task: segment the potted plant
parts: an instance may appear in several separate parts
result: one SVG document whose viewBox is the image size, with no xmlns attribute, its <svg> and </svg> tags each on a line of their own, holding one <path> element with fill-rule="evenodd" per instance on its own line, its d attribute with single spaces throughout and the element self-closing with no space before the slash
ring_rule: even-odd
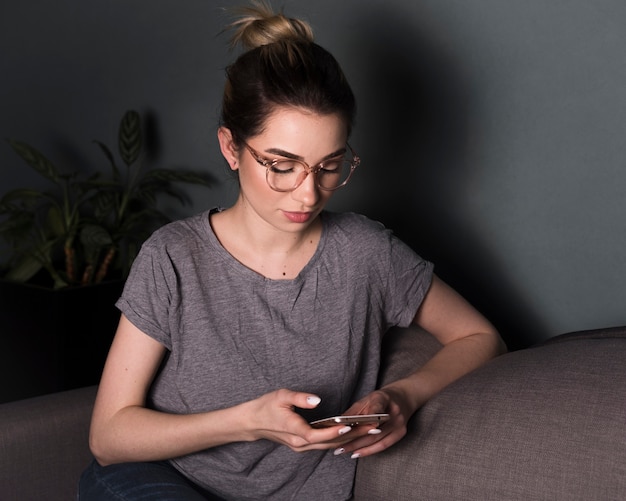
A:
<svg viewBox="0 0 626 501">
<path fill-rule="evenodd" d="M 95 141 L 108 164 L 108 171 L 86 175 L 79 171 L 63 172 L 37 149 L 21 141 L 9 140 L 9 144 L 28 166 L 48 181 L 50 188 L 45 190 L 22 188 L 9 191 L 0 198 L 0 234 L 10 254 L 3 260 L 0 287 L 0 323 L 3 327 L 4 361 L 0 360 L 0 366 L 15 377 L 17 370 L 21 370 L 25 386 L 45 386 L 33 392 L 41 393 L 96 383 L 119 315 L 113 305 L 142 242 L 158 227 L 172 219 L 156 206 L 160 196 L 172 196 L 184 205 L 189 197 L 177 186 L 182 183 L 209 186 L 215 184 L 208 173 L 146 166 L 141 116 L 131 109 L 124 114 L 118 130 L 118 158 L 103 142 Z M 25 351 L 24 360 L 15 354 Z M 45 376 L 51 370 L 56 376 Z"/>
</svg>

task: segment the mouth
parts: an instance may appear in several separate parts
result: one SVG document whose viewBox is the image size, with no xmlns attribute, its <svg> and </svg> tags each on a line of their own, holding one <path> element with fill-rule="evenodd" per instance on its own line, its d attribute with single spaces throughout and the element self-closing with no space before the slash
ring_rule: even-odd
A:
<svg viewBox="0 0 626 501">
<path fill-rule="evenodd" d="M 296 223 L 305 223 L 309 221 L 313 216 L 315 212 L 297 212 L 283 211 L 284 214 L 289 221 Z"/>
</svg>

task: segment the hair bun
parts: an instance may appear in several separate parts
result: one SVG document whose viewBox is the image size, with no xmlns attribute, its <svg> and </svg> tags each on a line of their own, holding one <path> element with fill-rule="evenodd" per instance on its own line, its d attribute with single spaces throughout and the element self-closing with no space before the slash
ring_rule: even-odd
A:
<svg viewBox="0 0 626 501">
<path fill-rule="evenodd" d="M 291 40 L 313 42 L 313 30 L 307 22 L 285 16 L 281 13 L 275 13 L 269 3 L 265 0 L 252 0 L 251 5 L 236 9 L 235 13 L 238 18 L 226 28 L 234 31 L 231 40 L 231 46 L 241 45 L 248 50 L 281 41 Z"/>
</svg>

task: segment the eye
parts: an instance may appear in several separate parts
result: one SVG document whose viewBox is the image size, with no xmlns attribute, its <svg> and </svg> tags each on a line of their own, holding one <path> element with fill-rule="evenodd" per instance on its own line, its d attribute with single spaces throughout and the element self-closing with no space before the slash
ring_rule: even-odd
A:
<svg viewBox="0 0 626 501">
<path fill-rule="evenodd" d="M 342 157 L 337 159 L 332 159 L 327 161 L 323 163 L 321 171 L 327 173 L 334 173 L 341 170 L 341 169 L 343 165 L 343 161 Z"/>
<path fill-rule="evenodd" d="M 290 160 L 281 160 L 279 161 L 275 161 L 270 164 L 270 168 L 271 172 L 279 174 L 288 174 L 297 171 L 300 164 L 298 162 Z"/>
</svg>

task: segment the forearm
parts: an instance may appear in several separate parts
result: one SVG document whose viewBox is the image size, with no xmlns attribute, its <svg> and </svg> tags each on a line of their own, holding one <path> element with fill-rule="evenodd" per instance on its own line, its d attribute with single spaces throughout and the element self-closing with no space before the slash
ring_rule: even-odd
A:
<svg viewBox="0 0 626 501">
<path fill-rule="evenodd" d="M 165 413 L 137 406 L 131 406 L 120 410 L 104 423 L 95 418 L 90 435 L 90 447 L 96 459 L 101 465 L 134 461 L 150 461 L 167 459 L 176 457 L 232 442 L 246 440 L 244 410 L 238 406 L 227 409 L 203 413 L 183 415 Z"/>
<path fill-rule="evenodd" d="M 453 341 L 446 345 L 423 366 L 407 377 L 387 385 L 382 389 L 395 392 L 400 392 L 408 406 L 408 413 L 411 415 L 425 403 L 449 384 L 482 365 L 491 359 L 505 352 L 506 348 L 499 335 L 494 330 L 467 336 Z"/>
</svg>

